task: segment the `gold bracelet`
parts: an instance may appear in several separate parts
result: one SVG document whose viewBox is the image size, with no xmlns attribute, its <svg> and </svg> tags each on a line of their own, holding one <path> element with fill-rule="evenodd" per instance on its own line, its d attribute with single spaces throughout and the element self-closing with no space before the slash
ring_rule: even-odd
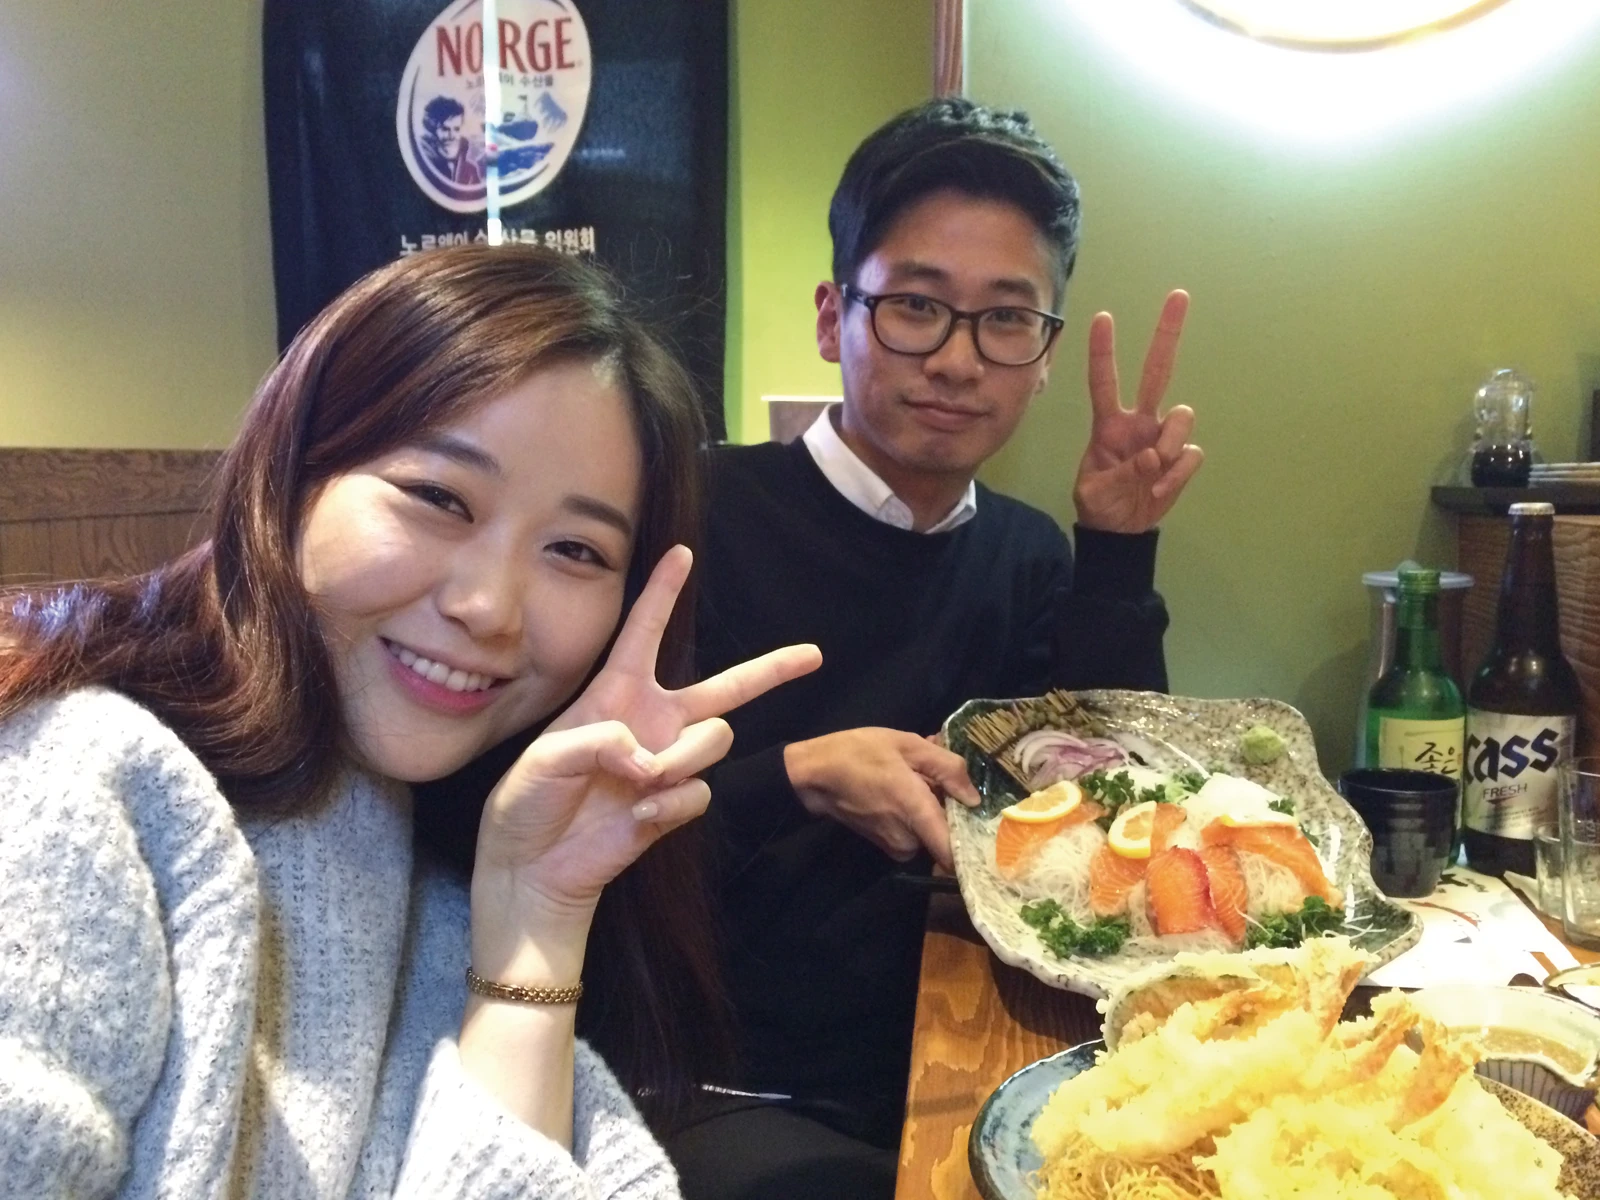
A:
<svg viewBox="0 0 1600 1200">
<path fill-rule="evenodd" d="M 466 972 L 466 980 L 469 991 L 493 999 L 533 1004 L 564 1004 L 577 1002 L 583 994 L 583 985 L 581 981 L 568 987 L 554 988 L 535 987 L 531 988 L 504 984 L 488 980 L 478 974 L 469 966 Z"/>
</svg>

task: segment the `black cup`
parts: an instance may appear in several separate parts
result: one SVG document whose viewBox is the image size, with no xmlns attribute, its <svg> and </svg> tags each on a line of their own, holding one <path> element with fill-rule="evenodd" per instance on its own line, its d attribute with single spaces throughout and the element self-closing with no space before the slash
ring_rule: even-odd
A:
<svg viewBox="0 0 1600 1200">
<path fill-rule="evenodd" d="M 1338 788 L 1367 826 L 1373 836 L 1372 874 L 1375 885 L 1388 896 L 1407 898 L 1428 896 L 1435 888 L 1448 862 L 1454 843 L 1458 782 L 1440 774 L 1400 768 L 1358 768 L 1343 773 Z"/>
</svg>

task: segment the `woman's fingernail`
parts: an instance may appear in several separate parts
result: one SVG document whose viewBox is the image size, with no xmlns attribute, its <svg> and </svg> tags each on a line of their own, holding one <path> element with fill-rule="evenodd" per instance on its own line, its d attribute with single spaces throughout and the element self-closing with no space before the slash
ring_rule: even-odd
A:
<svg viewBox="0 0 1600 1200">
<path fill-rule="evenodd" d="M 646 799 L 635 803 L 632 807 L 632 814 L 636 820 L 641 822 L 653 820 L 659 815 L 659 804 L 653 800 Z"/>
<path fill-rule="evenodd" d="M 632 761 L 642 770 L 653 775 L 659 773 L 660 765 L 655 756 L 645 748 L 639 747 L 632 753 Z"/>
</svg>

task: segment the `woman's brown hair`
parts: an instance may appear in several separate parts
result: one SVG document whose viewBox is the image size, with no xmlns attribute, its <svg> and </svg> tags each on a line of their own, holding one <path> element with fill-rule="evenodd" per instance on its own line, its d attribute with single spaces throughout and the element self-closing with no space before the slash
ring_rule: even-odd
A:
<svg viewBox="0 0 1600 1200">
<path fill-rule="evenodd" d="M 359 280 L 302 330 L 260 386 L 218 471 L 210 538 L 177 560 L 150 574 L 14 596 L 0 647 L 0 720 L 41 698 L 86 686 L 112 687 L 150 709 L 193 750 L 237 809 L 287 813 L 321 803 L 340 765 L 340 703 L 329 658 L 295 565 L 294 546 L 305 505 L 321 483 L 455 420 L 543 367 L 573 359 L 606 363 L 629 398 L 644 468 L 641 510 L 625 593 L 631 603 L 658 557 L 675 543 L 697 545 L 704 419 L 686 373 L 629 313 L 613 283 L 575 258 L 534 248 L 479 246 L 434 251 L 399 260 Z M 681 1097 L 700 1068 L 690 1054 L 705 1036 L 683 1026 L 687 1014 L 720 1012 L 706 894 L 694 835 L 667 837 L 608 888 L 597 917 L 591 983 L 606 1017 L 591 1031 L 599 1048 L 652 1112 Z M 658 675 L 668 687 L 688 682 L 692 672 L 693 592 L 685 590 L 663 640 Z M 475 822 L 478 809 L 468 795 L 460 819 Z"/>
</svg>

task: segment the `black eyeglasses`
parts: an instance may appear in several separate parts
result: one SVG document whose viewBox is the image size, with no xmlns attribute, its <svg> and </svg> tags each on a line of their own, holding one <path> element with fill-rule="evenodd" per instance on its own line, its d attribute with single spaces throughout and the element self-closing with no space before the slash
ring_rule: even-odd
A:
<svg viewBox="0 0 1600 1200">
<path fill-rule="evenodd" d="M 997 366 L 1027 366 L 1042 358 L 1063 326 L 1063 319 L 1051 313 L 1019 306 L 997 306 L 969 312 L 959 310 L 939 300 L 916 293 L 868 294 L 850 284 L 843 284 L 840 290 L 847 300 L 857 302 L 868 310 L 874 335 L 884 348 L 896 353 L 919 356 L 934 353 L 946 343 L 961 319 L 970 322 L 978 355 Z"/>
</svg>

